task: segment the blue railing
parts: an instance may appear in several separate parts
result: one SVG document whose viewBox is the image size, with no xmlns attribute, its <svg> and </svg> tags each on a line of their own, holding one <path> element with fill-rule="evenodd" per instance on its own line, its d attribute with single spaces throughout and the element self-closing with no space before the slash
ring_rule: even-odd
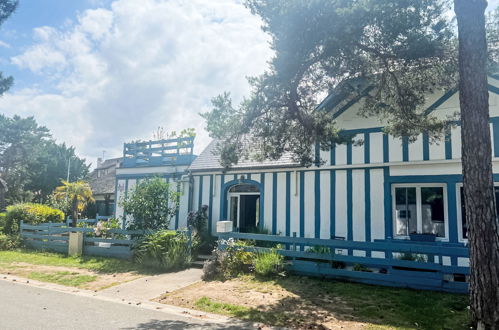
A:
<svg viewBox="0 0 499 330">
<path fill-rule="evenodd" d="M 183 138 L 168 139 L 152 141 L 128 143 L 124 144 L 124 152 L 123 150 L 124 159 L 122 165 L 123 168 L 152 166 L 171 165 L 190 165 L 195 158 L 193 154 L 194 142 L 194 137 L 181 137 Z"/>
<path fill-rule="evenodd" d="M 257 242 L 256 246 L 243 246 L 245 250 L 257 252 L 269 251 L 270 247 L 258 247 L 258 242 L 275 243 L 275 250 L 289 260 L 288 269 L 293 272 L 307 275 L 327 277 L 370 284 L 461 293 L 465 293 L 469 290 L 466 280 L 469 274 L 469 267 L 456 265 L 444 264 L 444 258 L 455 260 L 469 257 L 469 249 L 463 246 L 447 245 L 443 243 L 432 244 L 420 244 L 413 242 L 402 243 L 390 240 L 370 242 L 349 241 L 345 240 L 291 237 L 272 235 L 237 233 L 218 234 L 223 241 L 230 238 L 242 240 L 251 240 Z M 228 245 L 222 241 L 220 248 L 225 249 Z"/>
</svg>

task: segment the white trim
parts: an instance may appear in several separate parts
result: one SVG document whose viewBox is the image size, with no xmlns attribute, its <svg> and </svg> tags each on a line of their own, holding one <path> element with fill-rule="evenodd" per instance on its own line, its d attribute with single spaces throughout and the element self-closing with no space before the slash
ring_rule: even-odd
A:
<svg viewBox="0 0 499 330">
<path fill-rule="evenodd" d="M 191 172 L 192 176 L 208 175 L 212 174 L 217 175 L 251 174 L 269 173 L 278 172 L 304 172 L 322 170 L 335 170 L 350 169 L 373 168 L 409 166 L 424 165 L 447 164 L 460 164 L 462 163 L 461 159 L 444 159 L 440 160 L 414 161 L 405 162 L 401 161 L 379 163 L 358 164 L 325 166 L 305 168 L 303 167 L 281 167 L 269 168 L 269 167 L 258 169 L 258 168 L 243 170 L 238 169 L 232 170 L 230 169 L 225 172 L 221 170 L 204 172 L 200 171 Z M 492 162 L 499 167 L 499 157 L 493 157 Z"/>
<path fill-rule="evenodd" d="M 449 241 L 448 233 L 449 233 L 448 207 L 447 194 L 447 184 L 437 183 L 398 183 L 391 185 L 392 203 L 392 223 L 393 237 L 399 239 L 409 239 L 409 236 L 401 235 L 396 235 L 396 211 L 395 188 L 408 187 L 420 188 L 416 190 L 417 219 L 417 228 L 418 232 L 422 232 L 422 226 L 421 187 L 443 187 L 444 213 L 444 223 L 445 237 L 437 237 L 436 240 L 445 242 Z"/>
</svg>

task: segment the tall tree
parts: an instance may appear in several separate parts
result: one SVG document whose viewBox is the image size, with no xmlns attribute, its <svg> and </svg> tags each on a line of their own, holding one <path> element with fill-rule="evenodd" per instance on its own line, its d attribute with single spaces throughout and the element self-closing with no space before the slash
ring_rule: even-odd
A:
<svg viewBox="0 0 499 330">
<path fill-rule="evenodd" d="M 18 0 L 0 0 L 0 25 L 4 23 L 7 18 L 14 12 L 18 4 Z M 4 94 L 13 84 L 13 79 L 11 76 L 5 77 L 3 75 L 0 71 L 0 96 Z"/>
<path fill-rule="evenodd" d="M 486 79 L 487 51 L 484 26 L 485 0 L 454 0 L 459 30 L 459 49 L 449 13 L 452 5 L 451 0 L 313 0 L 291 1 L 247 0 L 246 5 L 263 20 L 263 29 L 270 34 L 275 55 L 271 60 L 269 70 L 259 77 L 249 80 L 253 87 L 251 97 L 238 106 L 233 106 L 228 93 L 213 99 L 214 110 L 203 115 L 207 119 L 210 135 L 221 141 L 218 146 L 224 165 L 229 166 L 244 156 L 242 145 L 244 137 L 249 133 L 257 143 L 252 152 L 261 158 L 277 159 L 285 152 L 292 152 L 303 165 L 311 165 L 314 160 L 313 147 L 317 141 L 326 151 L 333 144 L 344 142 L 344 138 L 326 108 L 316 105 L 325 91 L 333 91 L 333 96 L 345 102 L 332 106 L 335 110 L 353 100 L 364 99 L 360 113 L 366 116 L 374 116 L 386 123 L 385 132 L 414 139 L 423 131 L 427 131 L 432 139 L 439 139 L 455 118 L 440 120 L 424 112 L 424 105 L 429 94 L 446 91 L 459 85 L 463 125 L 463 166 L 467 220 L 474 233 L 470 235 L 472 277 L 470 286 L 472 318 L 474 324 L 486 328 L 498 328 L 499 274 L 497 226 L 494 204 Z M 496 61 L 498 57 L 491 46 L 490 61 Z M 492 36 L 499 23 L 491 19 Z"/>
<path fill-rule="evenodd" d="M 67 178 L 68 167 L 70 158 L 70 181 L 85 179 L 90 169 L 83 158 L 76 157 L 74 147 L 68 147 L 64 144 L 58 144 L 51 138 L 49 130 L 43 126 L 39 126 L 33 117 L 22 118 L 18 116 L 8 117 L 0 114 L 0 175 L 6 182 L 9 188 L 7 193 L 6 200 L 9 204 L 19 202 L 35 200 L 45 202 L 49 194 L 60 184 L 61 180 Z"/>
<path fill-rule="evenodd" d="M 459 40 L 459 94 L 461 113 L 462 161 L 464 180 L 464 193 L 470 248 L 471 275 L 470 284 L 472 318 L 478 329 L 499 329 L 499 233 L 495 202 L 489 117 L 489 97 L 487 75 L 487 47 L 484 12 L 487 6 L 487 0 L 455 0 L 455 12 L 457 16 Z"/>
</svg>

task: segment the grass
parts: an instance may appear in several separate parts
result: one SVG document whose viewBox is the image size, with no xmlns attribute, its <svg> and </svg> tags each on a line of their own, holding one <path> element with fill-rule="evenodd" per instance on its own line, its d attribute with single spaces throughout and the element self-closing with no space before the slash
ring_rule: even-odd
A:
<svg viewBox="0 0 499 330">
<path fill-rule="evenodd" d="M 61 272 L 50 273 L 32 272 L 28 274 L 28 278 L 41 281 L 46 282 L 54 283 L 68 286 L 81 287 L 83 284 L 95 281 L 97 276 L 88 275 L 84 275 L 73 272 L 65 271 L 59 271 Z"/>
<path fill-rule="evenodd" d="M 69 257 L 62 254 L 36 251 L 30 250 L 18 250 L 14 251 L 0 251 L 0 265 L 7 266 L 12 263 L 21 262 L 36 265 L 61 266 L 66 267 L 72 267 L 90 270 L 102 273 L 122 273 L 134 271 L 140 274 L 153 274 L 158 272 L 155 270 L 142 266 L 136 264 L 130 261 L 111 258 L 81 256 L 83 257 Z"/>
<path fill-rule="evenodd" d="M 468 322 L 468 297 L 463 295 L 385 287 L 323 280 L 294 276 L 269 280 L 263 280 L 247 275 L 244 279 L 250 289 L 259 292 L 279 291 L 284 289 L 293 294 L 283 298 L 275 305 L 265 305 L 262 300 L 262 306 L 242 306 L 214 300 L 206 294 L 194 302 L 194 307 L 207 312 L 216 313 L 256 322 L 277 326 L 300 326 L 320 323 L 320 318 L 327 314 L 332 315 L 338 320 L 363 322 L 369 324 L 368 329 L 469 329 Z"/>
</svg>

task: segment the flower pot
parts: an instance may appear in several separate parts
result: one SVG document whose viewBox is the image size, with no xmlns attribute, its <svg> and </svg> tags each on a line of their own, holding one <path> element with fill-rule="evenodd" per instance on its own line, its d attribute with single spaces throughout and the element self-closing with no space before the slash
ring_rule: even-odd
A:
<svg viewBox="0 0 499 330">
<path fill-rule="evenodd" d="M 435 242 L 436 238 L 436 235 L 434 234 L 426 233 L 424 234 L 412 233 L 410 234 L 409 234 L 411 242 L 412 241 L 431 242 Z"/>
</svg>

